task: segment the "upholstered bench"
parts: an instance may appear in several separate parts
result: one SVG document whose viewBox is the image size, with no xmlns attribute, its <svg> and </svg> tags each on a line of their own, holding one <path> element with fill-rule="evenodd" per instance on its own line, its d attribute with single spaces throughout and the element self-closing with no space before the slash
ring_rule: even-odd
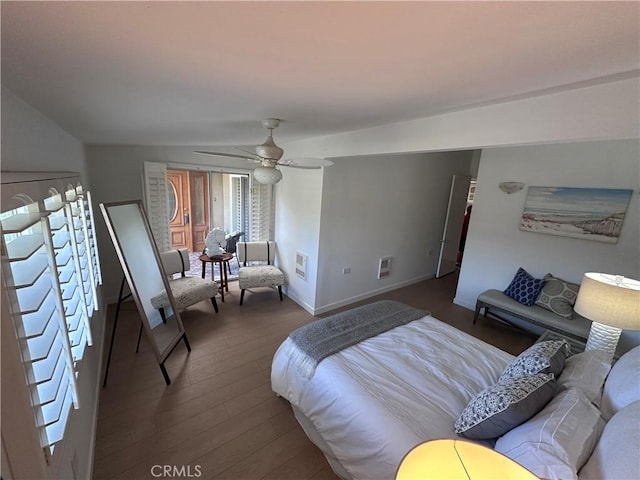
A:
<svg viewBox="0 0 640 480">
<path fill-rule="evenodd" d="M 514 323 L 505 314 L 531 323 L 544 328 L 581 340 L 586 340 L 589 334 L 591 321 L 574 312 L 571 319 L 564 318 L 548 310 L 535 305 L 526 306 L 509 297 L 499 290 L 495 289 L 490 289 L 479 295 L 477 299 L 473 323 L 475 324 L 482 309 L 485 317 L 489 314 L 508 323 Z M 502 312 L 496 315 L 495 311 Z"/>
</svg>

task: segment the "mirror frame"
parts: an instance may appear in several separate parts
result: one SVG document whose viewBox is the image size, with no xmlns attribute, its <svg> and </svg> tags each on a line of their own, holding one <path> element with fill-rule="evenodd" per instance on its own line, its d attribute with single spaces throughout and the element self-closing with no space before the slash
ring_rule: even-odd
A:
<svg viewBox="0 0 640 480">
<path fill-rule="evenodd" d="M 132 295 L 136 305 L 147 336 L 151 344 L 167 384 L 171 383 L 164 367 L 165 361 L 180 340 L 184 340 L 188 350 L 190 349 L 183 324 L 170 288 L 168 279 L 161 261 L 158 249 L 152 234 L 145 210 L 140 200 L 101 203 L 100 207 L 104 217 L 106 225 L 110 235 Z M 150 321 L 147 315 L 138 290 L 135 279 L 123 250 L 120 237 L 112 219 L 111 210 L 126 205 L 133 205 L 137 206 L 148 241 L 158 266 L 158 270 L 162 278 L 164 288 L 167 293 L 178 331 L 163 349 L 157 344 Z"/>
</svg>

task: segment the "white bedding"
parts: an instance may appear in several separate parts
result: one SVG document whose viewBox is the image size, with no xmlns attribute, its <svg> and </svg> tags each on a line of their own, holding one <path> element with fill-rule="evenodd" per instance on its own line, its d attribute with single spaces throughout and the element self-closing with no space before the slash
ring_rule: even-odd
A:
<svg viewBox="0 0 640 480">
<path fill-rule="evenodd" d="M 353 479 L 393 479 L 397 468 L 404 455 L 417 444 L 430 439 L 456 437 L 452 424 L 473 396 L 496 381 L 513 356 L 460 331 L 430 316 L 425 317 L 366 340 L 329 357 L 322 361 L 311 379 L 306 379 L 284 353 L 288 338 L 274 355 L 271 375 L 272 387 L 275 392 L 290 401 L 313 425 L 324 440 L 329 455 L 336 458 Z"/>
</svg>

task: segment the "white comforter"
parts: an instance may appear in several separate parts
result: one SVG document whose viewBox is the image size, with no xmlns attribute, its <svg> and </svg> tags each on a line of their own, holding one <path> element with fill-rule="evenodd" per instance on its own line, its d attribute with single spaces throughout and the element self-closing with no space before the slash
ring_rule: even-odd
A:
<svg viewBox="0 0 640 480">
<path fill-rule="evenodd" d="M 464 333 L 430 316 L 420 319 L 359 343 L 327 358 L 320 363 L 311 379 L 305 378 L 285 354 L 287 339 L 274 355 L 271 377 L 273 390 L 296 406 L 313 424 L 330 449 L 329 455 L 336 458 L 353 479 L 393 479 L 397 468 L 404 455 L 417 444 L 430 439 L 457 437 L 452 428 L 454 421 L 472 397 L 481 390 L 495 382 L 513 356 Z"/>
</svg>

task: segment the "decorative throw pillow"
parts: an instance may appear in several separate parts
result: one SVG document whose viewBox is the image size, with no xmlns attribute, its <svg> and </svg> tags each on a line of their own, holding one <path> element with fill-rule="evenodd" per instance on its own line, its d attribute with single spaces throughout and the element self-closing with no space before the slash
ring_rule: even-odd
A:
<svg viewBox="0 0 640 480">
<path fill-rule="evenodd" d="M 567 319 L 571 319 L 573 314 L 573 306 L 576 300 L 579 288 L 579 284 L 570 283 L 555 277 L 548 273 L 544 278 L 545 283 L 543 287 L 535 301 L 535 304 Z"/>
<path fill-rule="evenodd" d="M 494 384 L 478 394 L 470 401 L 454 424 L 454 432 L 469 439 L 492 439 L 500 436 L 529 419 L 544 407 L 552 397 L 556 389 L 556 382 L 553 375 L 543 374 L 538 374 L 530 376 L 512 379 Z"/>
<path fill-rule="evenodd" d="M 599 410 L 593 405 L 580 390 L 571 389 L 559 393 L 537 415 L 500 437 L 495 444 L 495 450 L 507 456 L 526 468 L 538 477 L 550 480 L 577 480 L 577 472 L 590 456 L 599 438 L 604 426 Z"/>
<path fill-rule="evenodd" d="M 523 268 L 519 268 L 516 274 L 507 288 L 503 293 L 504 293 L 511 298 L 526 306 L 532 306 L 544 285 L 544 279 L 537 279 L 533 277 L 527 272 Z"/>
<path fill-rule="evenodd" d="M 553 374 L 556 378 L 564 368 L 565 360 L 569 353 L 569 346 L 566 340 L 556 340 L 552 341 L 545 341 L 537 343 L 530 347 L 513 360 L 506 368 L 499 378 L 499 383 L 509 379 L 541 373 L 546 373 Z"/>
</svg>

